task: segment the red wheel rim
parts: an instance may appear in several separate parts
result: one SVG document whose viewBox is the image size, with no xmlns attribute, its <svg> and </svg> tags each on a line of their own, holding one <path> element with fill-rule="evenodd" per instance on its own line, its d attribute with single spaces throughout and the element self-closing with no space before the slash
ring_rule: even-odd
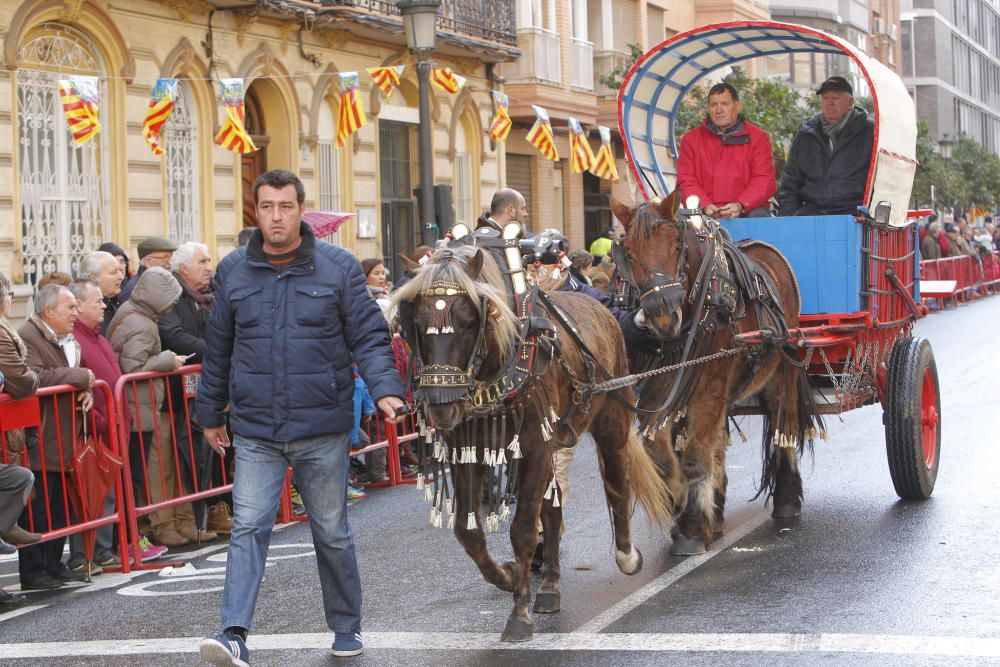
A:
<svg viewBox="0 0 1000 667">
<path fill-rule="evenodd" d="M 929 469 L 935 466 L 938 443 L 938 425 L 940 417 L 938 411 L 936 385 L 934 377 L 930 368 L 926 368 L 923 374 L 921 396 L 921 430 L 923 455 L 925 464 Z"/>
</svg>

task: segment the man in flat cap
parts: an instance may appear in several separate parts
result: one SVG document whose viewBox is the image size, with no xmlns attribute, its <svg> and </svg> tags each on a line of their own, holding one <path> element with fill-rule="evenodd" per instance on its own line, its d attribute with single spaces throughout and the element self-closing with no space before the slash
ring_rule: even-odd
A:
<svg viewBox="0 0 1000 667">
<path fill-rule="evenodd" d="M 872 157 L 874 134 L 874 121 L 864 109 L 854 104 L 853 88 L 844 77 L 834 76 L 826 80 L 817 91 L 821 101 L 821 111 L 806 121 L 796 136 L 791 146 L 777 197 L 779 204 L 779 216 L 809 215 L 852 214 L 863 202 L 867 176 Z"/>
<path fill-rule="evenodd" d="M 159 267 L 171 271 L 171 260 L 173 253 L 177 248 L 176 244 L 168 239 L 158 236 L 146 237 L 138 246 L 137 249 L 139 260 L 138 272 L 127 282 L 122 286 L 119 298 L 120 303 L 125 303 L 129 298 L 133 289 L 146 268 Z"/>
</svg>

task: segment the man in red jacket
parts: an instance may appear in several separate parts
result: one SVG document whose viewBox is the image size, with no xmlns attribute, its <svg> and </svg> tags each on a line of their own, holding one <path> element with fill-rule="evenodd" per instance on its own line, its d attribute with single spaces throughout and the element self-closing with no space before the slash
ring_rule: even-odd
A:
<svg viewBox="0 0 1000 667">
<path fill-rule="evenodd" d="M 768 201 L 776 191 L 775 170 L 770 139 L 767 133 L 743 119 L 738 93 L 730 83 L 718 83 L 708 91 L 708 112 L 705 122 L 684 135 L 677 164 L 678 172 L 677 184 L 684 196 L 698 195 L 704 212 L 715 218 L 764 217 L 769 216 Z"/>
</svg>

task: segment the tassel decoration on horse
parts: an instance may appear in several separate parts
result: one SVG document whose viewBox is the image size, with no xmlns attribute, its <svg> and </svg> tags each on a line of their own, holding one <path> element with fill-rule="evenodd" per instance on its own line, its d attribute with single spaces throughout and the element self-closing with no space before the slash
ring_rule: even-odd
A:
<svg viewBox="0 0 1000 667">
<path fill-rule="evenodd" d="M 476 517 L 474 512 L 469 512 L 467 515 L 467 522 L 466 526 L 467 530 L 475 530 L 477 526 Z"/>
<path fill-rule="evenodd" d="M 519 459 L 523 458 L 521 452 L 519 438 L 519 434 L 515 434 L 515 435 L 511 442 L 507 448 L 512 451 L 512 459 Z"/>
</svg>

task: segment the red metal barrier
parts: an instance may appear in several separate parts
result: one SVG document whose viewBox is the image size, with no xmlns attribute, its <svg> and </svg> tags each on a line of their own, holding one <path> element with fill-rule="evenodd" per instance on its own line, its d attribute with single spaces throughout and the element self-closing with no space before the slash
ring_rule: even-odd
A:
<svg viewBox="0 0 1000 667">
<path fill-rule="evenodd" d="M 954 298 L 959 303 L 967 302 L 977 295 L 987 293 L 1000 283 L 1000 253 L 994 252 L 983 258 L 964 255 L 945 258 L 922 260 L 920 264 L 920 274 L 922 280 L 954 280 L 956 284 Z M 943 308 L 945 299 L 938 297 Z"/>
<path fill-rule="evenodd" d="M 107 434 L 98 433 L 95 410 L 81 416 L 78 406 L 78 397 L 85 392 L 69 384 L 41 388 L 31 397 L 14 401 L 8 394 L 0 394 L 0 457 L 4 463 L 10 463 L 13 454 L 8 448 L 8 432 L 17 429 L 35 429 L 36 444 L 22 448 L 19 464 L 33 470 L 41 490 L 29 503 L 27 530 L 42 533 L 41 543 L 91 531 L 104 526 L 117 526 L 119 535 L 119 553 L 123 572 L 130 572 L 127 548 L 126 516 L 121 475 L 115 475 L 110 488 L 101 497 L 115 491 L 115 510 L 109 514 L 104 513 L 102 501 L 100 510 L 92 509 L 84 498 L 87 486 L 94 490 L 94 480 L 82 478 L 83 471 L 76 469 L 76 457 L 87 444 L 83 435 L 85 429 L 88 437 L 102 440 L 108 453 L 117 460 L 123 460 L 117 428 L 110 428 Z M 118 424 L 118 420 L 110 389 L 105 382 L 99 380 L 90 391 L 103 393 L 106 404 L 109 424 Z M 60 408 L 69 411 L 71 420 L 68 431 L 73 443 L 67 443 Z M 45 436 L 47 423 L 54 429 L 55 443 L 47 442 Z M 46 450 L 57 459 L 55 465 L 47 461 Z M 97 515 L 87 521 L 82 518 L 85 514 Z M 44 509 L 36 507 L 40 502 Z"/>
<path fill-rule="evenodd" d="M 121 415 L 128 409 L 132 414 L 132 432 L 126 432 L 124 420 L 118 420 L 117 426 L 122 447 L 124 462 L 123 474 L 127 523 L 133 536 L 132 549 L 137 568 L 148 569 L 160 568 L 177 562 L 141 563 L 138 541 L 142 538 L 139 523 L 140 518 L 168 508 L 210 498 L 231 492 L 232 484 L 226 462 L 212 451 L 202 437 L 201 429 L 192 425 L 192 401 L 196 394 L 201 365 L 194 365 L 167 372 L 147 372 L 127 374 L 121 377 L 115 386 L 114 395 L 115 405 Z M 158 473 L 150 480 L 150 459 L 158 461 Z M 171 385 L 180 381 L 179 403 Z M 159 392 L 163 403 L 157 401 L 158 385 L 162 387 Z M 141 478 L 137 480 L 134 472 L 138 472 Z"/>
</svg>

